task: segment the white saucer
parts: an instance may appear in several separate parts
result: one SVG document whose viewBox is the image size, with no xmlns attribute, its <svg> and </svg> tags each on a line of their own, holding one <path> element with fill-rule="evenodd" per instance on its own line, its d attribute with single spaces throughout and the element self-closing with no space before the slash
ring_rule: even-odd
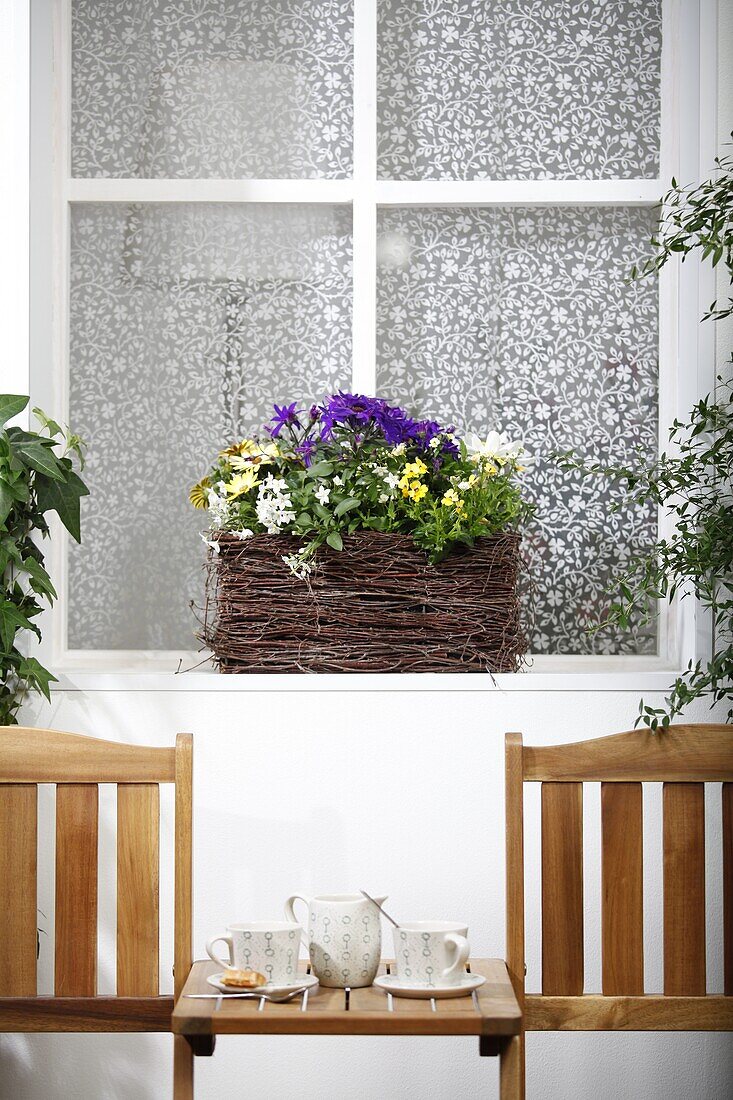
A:
<svg viewBox="0 0 733 1100">
<path fill-rule="evenodd" d="M 297 990 L 309 990 L 318 984 L 318 979 L 312 975 L 301 975 L 296 979 L 288 982 L 268 983 L 262 986 L 245 988 L 226 985 L 221 981 L 224 972 L 218 972 L 206 978 L 207 983 L 225 995 L 249 993 L 256 995 L 260 993 L 265 994 L 271 999 L 276 1000 L 281 997 L 285 998 Z"/>
<path fill-rule="evenodd" d="M 417 986 L 401 980 L 395 975 L 383 975 L 376 977 L 373 984 L 384 991 L 395 996 L 418 999 L 449 998 L 469 995 L 486 981 L 485 977 L 477 974 L 465 974 L 457 984 L 442 986 Z"/>
</svg>

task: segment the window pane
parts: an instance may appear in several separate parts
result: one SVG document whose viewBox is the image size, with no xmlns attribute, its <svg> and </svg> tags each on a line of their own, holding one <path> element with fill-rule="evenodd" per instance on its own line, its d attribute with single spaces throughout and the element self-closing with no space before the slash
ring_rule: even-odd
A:
<svg viewBox="0 0 733 1100">
<path fill-rule="evenodd" d="M 447 0 L 379 0 L 379 167 L 381 179 L 654 178 L 658 175 L 660 101 L 661 0 L 626 0 L 549 3 L 545 0 L 469 0 L 458 5 Z"/>
<path fill-rule="evenodd" d="M 613 495 L 601 480 L 559 473 L 549 458 L 552 452 L 573 448 L 592 459 L 630 460 L 638 446 L 649 459 L 656 453 L 657 424 L 658 328 L 657 286 L 652 279 L 625 286 L 628 271 L 654 227 L 654 212 L 642 208 L 499 209 L 384 209 L 380 216 L 378 298 L 378 385 L 380 394 L 419 412 L 482 434 L 498 427 L 523 438 L 528 449 L 540 459 L 529 480 L 537 511 L 532 533 L 536 587 L 536 652 L 575 653 L 653 653 L 656 645 L 653 630 L 636 625 L 627 635 L 606 629 L 590 637 L 586 631 L 610 603 L 602 590 L 631 554 L 648 546 L 656 534 L 656 512 L 624 504 L 617 513 L 609 510 Z"/>
<path fill-rule="evenodd" d="M 79 177 L 228 178 L 348 177 L 352 167 L 353 0 L 154 0 L 74 0 L 72 24 L 72 174 Z"/>
<path fill-rule="evenodd" d="M 203 513 L 193 511 L 187 500 L 187 488 L 203 474 L 220 446 L 265 423 L 273 401 L 316 399 L 351 380 L 351 216 L 349 208 L 315 206 L 99 205 L 72 207 L 71 274 L 70 421 L 90 443 L 87 473 L 90 495 L 84 503 L 82 546 L 71 546 L 69 569 L 69 644 L 72 649 L 193 649 L 190 597 L 201 598 L 203 547 L 197 532 L 206 525 Z"/>
</svg>

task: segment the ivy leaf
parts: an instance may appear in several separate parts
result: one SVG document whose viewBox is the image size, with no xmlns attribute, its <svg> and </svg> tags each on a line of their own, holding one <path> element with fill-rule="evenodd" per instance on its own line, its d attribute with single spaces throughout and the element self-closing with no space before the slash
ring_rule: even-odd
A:
<svg viewBox="0 0 733 1100">
<path fill-rule="evenodd" d="M 57 593 L 46 570 L 39 562 L 32 558 L 25 558 L 21 568 L 31 577 L 31 586 L 36 594 L 48 596 L 51 601 L 57 598 Z"/>
<path fill-rule="evenodd" d="M 15 502 L 15 498 L 8 485 L 4 480 L 0 480 L 0 524 L 4 523 L 8 516 Z"/>
<path fill-rule="evenodd" d="M 63 430 L 57 422 L 50 418 L 38 407 L 34 407 L 32 410 L 34 416 L 40 423 L 42 428 L 48 430 L 51 436 L 55 436 L 64 435 Z"/>
<path fill-rule="evenodd" d="M 64 473 L 60 470 L 58 461 L 48 443 L 40 442 L 21 442 L 15 444 L 15 450 L 26 462 L 29 467 L 56 481 L 64 480 Z"/>
<path fill-rule="evenodd" d="M 56 511 L 61 521 L 75 540 L 80 543 L 80 499 L 90 491 L 74 471 L 68 470 L 64 481 L 47 480 L 44 476 L 39 476 L 36 481 L 36 488 L 39 511 Z"/>
<path fill-rule="evenodd" d="M 42 666 L 38 660 L 32 657 L 27 657 L 20 664 L 18 671 L 19 676 L 26 681 L 32 683 L 50 702 L 50 682 L 58 682 L 57 678 Z"/>
<path fill-rule="evenodd" d="M 27 396 L 2 394 L 0 397 L 0 426 L 4 425 L 10 420 L 21 412 L 27 406 L 29 399 Z"/>
<path fill-rule="evenodd" d="M 38 629 L 19 609 L 16 605 L 4 599 L 0 604 L 0 637 L 3 645 L 3 649 L 7 652 L 12 646 L 16 632 L 20 629 L 32 630 L 40 639 L 40 633 Z"/>
<path fill-rule="evenodd" d="M 341 535 L 338 531 L 332 531 L 327 534 L 326 540 L 327 544 L 335 550 L 340 552 L 343 548 L 343 541 Z"/>
</svg>

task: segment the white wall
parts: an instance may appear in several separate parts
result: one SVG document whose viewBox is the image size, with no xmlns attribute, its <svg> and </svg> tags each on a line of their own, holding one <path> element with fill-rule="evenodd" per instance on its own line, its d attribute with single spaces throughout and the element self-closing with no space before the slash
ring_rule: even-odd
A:
<svg viewBox="0 0 733 1100">
<path fill-rule="evenodd" d="M 282 694 L 245 691 L 60 692 L 52 705 L 27 713 L 30 722 L 122 740 L 170 744 L 177 729 L 195 733 L 195 954 L 203 955 L 205 938 L 233 920 L 279 917 L 283 899 L 292 892 L 371 890 L 388 894 L 394 913 L 404 918 L 432 917 L 467 920 L 475 954 L 504 956 L 503 732 L 522 729 L 528 742 L 559 742 L 631 728 L 637 707 L 636 693 L 315 691 Z M 498 1096 L 497 1063 L 479 1058 L 475 1040 L 298 1039 L 258 1037 L 220 1040 L 214 1059 L 197 1061 L 198 1097 L 335 1100 L 345 1094 L 357 1100 L 469 1100 L 478 1094 Z M 529 1097 L 557 1100 L 568 1097 L 724 1100 L 733 1076 L 733 1047 L 726 1036 L 639 1035 L 532 1035 L 529 1040 Z M 53 1100 L 73 1095 L 80 1100 L 159 1100 L 170 1088 L 170 1038 L 154 1036 L 16 1036 L 0 1039 L 0 1096 L 5 1100 Z M 647 799 L 646 870 L 647 991 L 661 990 L 661 865 L 659 789 L 653 786 Z M 586 787 L 587 990 L 600 988 L 599 925 L 598 790 Z M 710 914 L 708 944 L 710 990 L 720 990 L 722 973 L 719 790 L 711 790 L 708 819 Z M 112 989 L 114 928 L 113 809 L 105 795 L 101 832 L 103 877 L 100 992 Z M 538 897 L 537 800 L 534 788 L 528 799 L 528 989 L 538 989 Z M 40 988 L 50 991 L 50 954 L 44 943 Z M 170 946 L 166 939 L 161 966 L 163 988 L 170 989 Z M 48 811 L 42 829 L 46 864 L 52 859 Z M 50 891 L 38 901 L 52 926 L 53 899 Z M 170 880 L 164 883 L 164 928 L 170 921 Z M 170 825 L 170 805 L 164 805 L 164 826 Z"/>
</svg>

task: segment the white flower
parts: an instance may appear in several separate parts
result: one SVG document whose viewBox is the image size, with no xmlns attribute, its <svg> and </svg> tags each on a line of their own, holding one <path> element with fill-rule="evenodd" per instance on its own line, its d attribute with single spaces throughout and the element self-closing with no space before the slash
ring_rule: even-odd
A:
<svg viewBox="0 0 733 1100">
<path fill-rule="evenodd" d="M 506 433 L 491 431 L 484 441 L 474 433 L 468 433 L 465 439 L 467 449 L 473 461 L 477 462 L 483 459 L 490 459 L 497 460 L 502 463 L 511 460 L 515 460 L 525 451 L 521 441 L 510 441 Z"/>
<path fill-rule="evenodd" d="M 389 494 L 385 493 L 381 493 L 379 497 L 379 502 L 382 503 L 386 503 L 390 498 L 389 499 Z"/>
<path fill-rule="evenodd" d="M 233 532 L 238 539 L 243 540 L 253 537 L 254 533 L 251 529 L 246 528 Z"/>
<path fill-rule="evenodd" d="M 258 519 L 270 534 L 278 534 L 282 528 L 295 519 L 295 513 L 292 509 L 292 500 L 290 495 L 284 491 L 287 487 L 286 480 L 273 478 L 271 474 L 261 483 L 258 492 L 258 498 L 255 506 Z"/>
<path fill-rule="evenodd" d="M 220 546 L 218 541 L 209 539 L 206 532 L 201 532 L 200 535 L 201 538 L 204 543 L 217 554 L 220 552 Z"/>
<path fill-rule="evenodd" d="M 400 479 L 398 475 L 389 471 L 384 478 L 384 481 L 390 490 L 396 489 Z"/>
<path fill-rule="evenodd" d="M 292 574 L 299 579 L 303 579 L 312 572 L 312 565 L 297 554 L 282 556 L 282 560 L 289 568 Z"/>
<path fill-rule="evenodd" d="M 341 486 L 343 485 L 343 481 L 341 477 L 339 475 L 335 475 L 332 480 L 334 486 Z"/>
<path fill-rule="evenodd" d="M 320 485 L 316 490 L 314 495 L 321 505 L 327 504 L 329 500 L 331 491 L 330 488 L 324 485 Z"/>
<path fill-rule="evenodd" d="M 230 512 L 229 503 L 224 495 L 220 495 L 213 489 L 208 489 L 207 496 L 212 528 L 225 528 L 228 521 Z"/>
<path fill-rule="evenodd" d="M 430 440 L 429 447 L 432 449 L 438 449 L 442 444 L 442 440 L 440 436 L 435 436 Z"/>
<path fill-rule="evenodd" d="M 405 454 L 406 447 L 404 443 L 400 443 L 392 449 L 392 455 L 396 456 L 400 456 Z"/>
</svg>

